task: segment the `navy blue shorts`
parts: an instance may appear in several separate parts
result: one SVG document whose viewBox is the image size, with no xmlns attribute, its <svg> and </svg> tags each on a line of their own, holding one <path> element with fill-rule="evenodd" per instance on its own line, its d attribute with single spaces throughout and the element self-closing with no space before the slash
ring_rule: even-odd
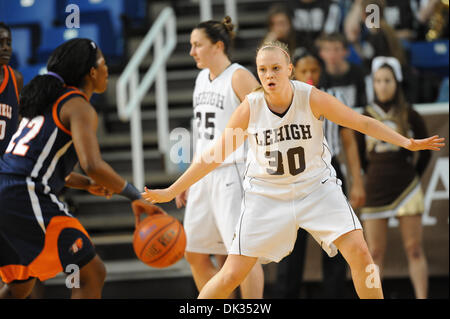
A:
<svg viewBox="0 0 450 319">
<path fill-rule="evenodd" d="M 45 191 L 41 184 L 22 177 L 0 174 L 0 275 L 5 284 L 18 280 L 24 280 L 34 277 L 44 281 L 55 276 L 60 272 L 65 271 L 68 265 L 77 265 L 80 269 L 95 257 L 95 250 L 87 232 L 77 219 L 70 214 L 65 203 L 59 201 L 56 195 Z"/>
</svg>

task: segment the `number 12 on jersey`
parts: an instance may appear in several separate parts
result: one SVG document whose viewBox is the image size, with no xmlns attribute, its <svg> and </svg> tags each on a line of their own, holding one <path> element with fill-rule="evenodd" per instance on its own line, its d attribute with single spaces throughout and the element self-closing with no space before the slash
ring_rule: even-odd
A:
<svg viewBox="0 0 450 319">
<path fill-rule="evenodd" d="M 21 156 L 25 156 L 28 151 L 29 147 L 28 143 L 37 136 L 42 127 L 44 123 L 44 116 L 37 116 L 31 120 L 24 118 L 21 120 L 19 127 L 16 132 L 12 137 L 10 142 L 5 152 L 6 153 L 11 153 L 15 155 Z M 17 141 L 16 140 L 22 133 L 25 128 L 29 128 L 29 131 L 22 137 Z"/>
</svg>

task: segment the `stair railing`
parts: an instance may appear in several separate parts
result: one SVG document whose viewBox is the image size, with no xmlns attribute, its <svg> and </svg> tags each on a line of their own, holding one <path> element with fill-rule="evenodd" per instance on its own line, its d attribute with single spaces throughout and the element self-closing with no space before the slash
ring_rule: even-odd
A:
<svg viewBox="0 0 450 319">
<path fill-rule="evenodd" d="M 170 167 L 167 162 L 169 159 L 169 131 L 167 79 L 166 74 L 166 63 L 177 43 L 176 32 L 176 20 L 174 12 L 171 7 L 166 7 L 160 14 L 132 57 L 117 81 L 116 90 L 118 116 L 123 121 L 130 121 L 130 126 L 132 153 L 133 182 L 138 189 L 142 190 L 145 183 L 142 128 L 141 113 L 141 102 L 155 80 L 156 96 L 157 129 L 158 149 L 164 156 L 166 163 L 166 170 Z M 142 62 L 149 54 L 153 46 L 153 58 L 150 66 L 140 81 L 139 78 L 139 68 Z"/>
<path fill-rule="evenodd" d="M 205 21 L 213 19 L 212 7 L 212 3 L 211 0 L 199 0 L 200 10 L 200 17 L 201 21 Z M 225 14 L 231 17 L 233 23 L 236 27 L 237 29 L 238 24 L 237 9 L 236 0 L 224 0 L 225 10 Z"/>
</svg>

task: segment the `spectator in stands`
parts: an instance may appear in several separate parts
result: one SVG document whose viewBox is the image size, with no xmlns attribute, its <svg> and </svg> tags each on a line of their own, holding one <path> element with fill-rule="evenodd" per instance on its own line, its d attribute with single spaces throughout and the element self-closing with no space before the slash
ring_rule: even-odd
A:
<svg viewBox="0 0 450 319">
<path fill-rule="evenodd" d="M 365 202 L 365 194 L 362 177 L 357 144 L 353 130 L 340 126 L 326 119 L 324 121 L 324 134 L 327 141 L 327 145 L 332 155 L 331 163 L 335 169 L 336 173 L 342 184 L 343 193 L 347 194 L 346 181 L 345 177 L 341 169 L 341 165 L 337 157 L 339 157 L 341 141 L 346 155 L 347 172 L 352 176 L 352 185 L 350 195 L 350 203 L 354 209 L 361 207 Z M 278 266 L 277 278 L 275 287 L 276 295 L 282 298 L 298 298 L 301 286 L 305 261 L 307 232 L 300 228 L 297 235 L 297 239 L 292 253 L 281 261 Z M 323 294 L 323 298 L 342 298 L 342 293 L 345 289 L 346 273 L 347 268 L 345 260 L 339 252 L 337 256 L 331 258 L 323 251 L 322 256 Z M 294 58 L 294 69 L 295 79 L 310 84 L 319 88 L 319 80 L 324 69 L 324 65 L 319 56 L 307 51 L 304 51 Z M 343 100 L 338 90 L 320 88 L 330 94 L 334 95 L 339 99 Z"/>
<path fill-rule="evenodd" d="M 0 22 L 0 103 L 3 107 L 0 107 L 0 157 L 2 156 L 6 149 L 12 136 L 17 128 L 19 116 L 19 95 L 23 86 L 23 78 L 21 73 L 13 69 L 8 65 L 12 56 L 12 35 L 11 30 L 8 25 Z"/>
<path fill-rule="evenodd" d="M 339 92 L 344 99 L 344 103 L 348 106 L 353 107 L 361 107 L 366 105 L 366 97 L 364 77 L 363 71 L 360 66 L 349 63 L 346 59 L 349 53 L 348 48 L 348 44 L 343 34 L 339 33 L 325 34 L 320 37 L 317 42 L 318 46 L 318 53 L 324 62 L 325 67 L 321 75 L 320 83 L 322 87 Z"/>
<path fill-rule="evenodd" d="M 292 26 L 292 22 L 291 17 L 288 11 L 286 6 L 278 4 L 273 6 L 269 9 L 267 23 L 268 31 L 262 42 L 279 41 L 285 43 L 290 49 L 290 53 L 292 56 L 296 47 L 295 42 L 295 31 Z"/>
<path fill-rule="evenodd" d="M 292 15 L 292 21 L 293 27 L 296 33 L 296 47 L 303 47 L 310 51 L 315 51 L 314 42 L 321 33 L 331 33 L 338 32 L 340 28 L 342 19 L 341 13 L 341 9 L 336 1 L 322 0 L 288 0 L 289 10 Z"/>
<path fill-rule="evenodd" d="M 382 270 L 387 243 L 387 235 L 388 219 L 392 217 L 398 218 L 404 246 L 408 260 L 410 275 L 415 292 L 416 298 L 426 298 L 428 285 L 427 261 L 422 246 L 422 214 L 424 210 L 424 201 L 420 183 L 420 179 L 430 160 L 431 152 L 428 150 L 420 151 L 417 161 L 413 162 L 413 153 L 392 144 L 386 143 L 357 133 L 360 154 L 365 175 L 365 185 L 367 197 L 366 206 L 362 208 L 360 217 L 363 222 L 366 238 L 375 263 Z M 373 60 L 372 69 L 375 97 L 375 101 L 365 108 L 364 114 L 383 122 L 391 127 L 401 134 L 417 139 L 426 138 L 427 130 L 423 119 L 411 106 L 405 99 L 401 85 L 403 77 L 399 61 L 392 57 L 378 57 Z"/>
<path fill-rule="evenodd" d="M 11 68 L 8 64 L 10 63 L 12 56 L 12 35 L 10 27 L 0 21 L 0 104 L 6 107 L 0 107 L 0 157 L 2 156 L 8 144 L 10 139 L 16 130 L 18 122 L 19 95 L 23 85 L 23 78 L 20 72 Z M 0 277 L 0 289 L 3 285 Z"/>
<path fill-rule="evenodd" d="M 405 53 L 401 43 L 394 30 L 387 22 L 384 17 L 385 0 L 355 0 L 352 10 L 345 19 L 344 29 L 346 38 L 352 45 L 364 62 L 366 74 L 370 74 L 370 67 L 373 58 L 377 56 L 392 56 L 398 59 L 402 67 L 406 66 L 407 62 Z M 372 12 L 365 9 L 370 5 L 375 5 L 379 7 L 379 24 L 370 25 L 368 22 L 372 22 L 372 18 L 366 19 Z M 373 22 L 377 22 L 378 20 L 374 18 Z"/>
<path fill-rule="evenodd" d="M 417 33 L 420 24 L 419 17 L 419 12 L 423 5 L 423 1 L 415 0 L 383 0 L 382 6 L 379 7 L 382 14 L 387 24 L 392 28 L 399 39 L 411 41 L 417 38 Z M 380 5 L 375 1 L 370 1 L 364 5 L 362 0 L 355 0 L 345 20 L 345 29 L 347 33 L 358 33 L 359 31 L 362 18 L 361 12 L 367 10 L 368 15 L 374 12 L 371 8 L 366 6 L 370 4 Z"/>
<path fill-rule="evenodd" d="M 347 17 L 345 21 L 345 34 L 347 39 L 350 43 L 363 62 L 362 66 L 365 74 L 366 94 L 367 102 L 371 103 L 374 98 L 371 70 L 372 58 L 379 56 L 390 56 L 394 57 L 400 62 L 405 79 L 402 84 L 404 92 L 408 94 L 408 100 L 415 101 L 418 93 L 417 80 L 418 76 L 415 70 L 410 67 L 405 51 L 400 40 L 397 36 L 394 29 L 386 22 L 384 16 L 385 0 L 356 0 L 355 5 L 352 11 Z M 377 18 L 372 21 L 372 17 L 368 18 L 368 15 L 375 14 L 371 11 L 366 12 L 366 8 L 370 5 L 376 5 L 379 9 L 379 23 L 371 24 L 371 22 L 377 22 Z"/>
</svg>

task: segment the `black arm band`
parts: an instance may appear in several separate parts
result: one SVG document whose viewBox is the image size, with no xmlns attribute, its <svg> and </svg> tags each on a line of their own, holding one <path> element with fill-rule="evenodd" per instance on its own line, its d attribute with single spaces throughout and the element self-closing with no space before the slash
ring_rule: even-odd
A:
<svg viewBox="0 0 450 319">
<path fill-rule="evenodd" d="M 130 183 L 127 182 L 127 183 L 124 188 L 121 192 L 120 195 L 126 197 L 132 201 L 137 200 L 142 198 L 141 194 L 135 187 L 135 186 Z"/>
</svg>

